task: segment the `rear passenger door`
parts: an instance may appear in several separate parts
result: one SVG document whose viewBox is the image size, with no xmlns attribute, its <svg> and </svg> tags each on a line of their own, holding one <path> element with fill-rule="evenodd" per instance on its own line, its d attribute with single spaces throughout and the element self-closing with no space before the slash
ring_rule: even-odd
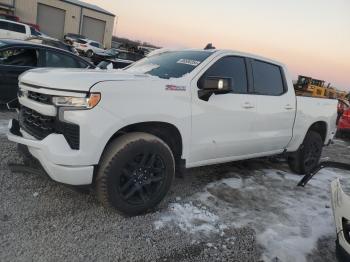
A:
<svg viewBox="0 0 350 262">
<path fill-rule="evenodd" d="M 254 142 L 256 146 L 257 153 L 269 152 L 286 148 L 291 138 L 295 116 L 296 105 L 294 89 L 288 87 L 283 69 L 278 65 L 250 58 L 253 77 L 254 87 L 254 93 L 257 99 L 257 116 L 254 128 Z"/>
</svg>

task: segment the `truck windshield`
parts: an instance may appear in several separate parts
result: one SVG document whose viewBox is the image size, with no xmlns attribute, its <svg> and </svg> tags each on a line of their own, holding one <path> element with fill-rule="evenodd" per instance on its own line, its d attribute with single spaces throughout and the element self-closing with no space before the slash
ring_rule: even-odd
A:
<svg viewBox="0 0 350 262">
<path fill-rule="evenodd" d="M 151 75 L 166 79 L 175 78 L 179 78 L 191 72 L 207 58 L 212 54 L 212 52 L 204 51 L 170 51 L 162 53 L 153 55 L 145 58 L 128 67 L 125 69 L 127 72 L 138 73 L 142 73 Z"/>
</svg>

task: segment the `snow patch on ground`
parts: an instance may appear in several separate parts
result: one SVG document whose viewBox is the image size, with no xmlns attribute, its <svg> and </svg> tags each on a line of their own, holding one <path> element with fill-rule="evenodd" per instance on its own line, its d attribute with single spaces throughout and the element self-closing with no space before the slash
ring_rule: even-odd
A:
<svg viewBox="0 0 350 262">
<path fill-rule="evenodd" d="M 8 126 L 9 120 L 6 120 L 0 119 L 0 135 L 2 134 L 6 134 L 8 130 Z"/>
<path fill-rule="evenodd" d="M 218 225 L 219 218 L 218 216 L 205 209 L 197 207 L 190 203 L 182 204 L 174 203 L 170 205 L 168 214 L 164 216 L 159 220 L 155 222 L 156 229 L 160 229 L 170 222 L 175 223 L 184 231 L 193 233 L 200 232 L 207 233 L 214 232 L 218 232 L 217 223 Z"/>
<path fill-rule="evenodd" d="M 256 232 L 258 242 L 264 250 L 262 258 L 265 262 L 279 258 L 275 261 L 294 262 L 305 262 L 308 254 L 316 247 L 318 239 L 334 234 L 334 225 L 330 200 L 330 184 L 337 176 L 341 179 L 350 175 L 338 170 L 322 170 L 304 189 L 296 186 L 301 177 L 293 174 L 272 169 L 252 171 L 252 175 L 243 175 L 234 172 L 230 172 L 230 177 L 207 185 L 205 192 L 192 196 L 185 204 L 175 203 L 155 222 L 156 229 L 166 226 L 179 226 L 182 230 L 192 233 L 202 232 L 216 234 L 222 233 L 222 229 L 229 227 L 234 228 L 246 226 L 252 227 Z M 344 190 L 350 189 L 350 182 L 345 179 L 342 183 Z"/>
</svg>

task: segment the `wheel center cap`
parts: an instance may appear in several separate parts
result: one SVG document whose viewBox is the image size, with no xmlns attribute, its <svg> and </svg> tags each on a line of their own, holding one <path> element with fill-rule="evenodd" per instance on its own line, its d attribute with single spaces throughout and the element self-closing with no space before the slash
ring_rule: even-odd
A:
<svg viewBox="0 0 350 262">
<path fill-rule="evenodd" d="M 148 170 L 143 168 L 140 168 L 134 171 L 134 173 L 135 179 L 139 182 L 143 182 L 147 180 L 149 175 L 149 174 Z"/>
</svg>

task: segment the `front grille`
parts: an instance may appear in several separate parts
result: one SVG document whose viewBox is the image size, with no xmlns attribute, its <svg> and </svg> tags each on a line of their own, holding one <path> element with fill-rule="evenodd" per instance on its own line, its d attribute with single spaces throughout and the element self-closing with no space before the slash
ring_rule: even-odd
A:
<svg viewBox="0 0 350 262">
<path fill-rule="evenodd" d="M 51 95 L 44 94 L 31 91 L 28 91 L 28 99 L 34 100 L 34 101 L 46 104 L 52 104 L 52 102 Z"/>
<path fill-rule="evenodd" d="M 78 150 L 80 146 L 80 129 L 79 125 L 63 122 L 59 121 L 56 117 L 48 116 L 43 115 L 27 107 L 21 106 L 19 117 L 20 123 L 21 128 L 37 139 L 41 140 L 45 138 L 51 134 L 62 134 L 65 138 L 72 149 Z"/>
<path fill-rule="evenodd" d="M 20 112 L 20 121 L 21 127 L 34 137 L 41 140 L 42 139 L 55 132 L 55 117 L 47 116 L 45 116 L 33 110 L 26 107 L 22 106 Z"/>
</svg>

